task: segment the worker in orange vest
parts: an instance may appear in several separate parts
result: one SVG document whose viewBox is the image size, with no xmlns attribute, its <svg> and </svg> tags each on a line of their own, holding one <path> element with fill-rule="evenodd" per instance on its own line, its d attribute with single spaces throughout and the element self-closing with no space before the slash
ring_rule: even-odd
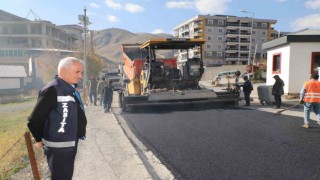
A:
<svg viewBox="0 0 320 180">
<path fill-rule="evenodd" d="M 319 77 L 320 76 L 316 74 L 312 74 L 310 80 L 306 82 L 301 91 L 300 96 L 300 104 L 303 104 L 304 106 L 304 125 L 301 127 L 305 128 L 309 128 L 310 114 L 312 108 L 315 113 L 317 118 L 317 122 L 320 126 L 320 82 L 318 81 Z"/>
</svg>

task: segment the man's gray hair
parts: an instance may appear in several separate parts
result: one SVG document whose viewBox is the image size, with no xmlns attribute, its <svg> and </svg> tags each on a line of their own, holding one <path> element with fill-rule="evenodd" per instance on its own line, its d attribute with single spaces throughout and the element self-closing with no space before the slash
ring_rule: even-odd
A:
<svg viewBox="0 0 320 180">
<path fill-rule="evenodd" d="M 58 74 L 60 74 L 61 70 L 63 67 L 68 69 L 71 65 L 73 62 L 81 62 L 79 63 L 83 64 L 83 61 L 80 59 L 73 57 L 68 57 L 61 59 L 58 65 Z"/>
</svg>

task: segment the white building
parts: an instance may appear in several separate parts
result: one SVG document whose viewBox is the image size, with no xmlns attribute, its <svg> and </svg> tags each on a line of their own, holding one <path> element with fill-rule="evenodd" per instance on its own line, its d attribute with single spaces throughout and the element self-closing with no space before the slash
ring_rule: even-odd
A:
<svg viewBox="0 0 320 180">
<path fill-rule="evenodd" d="M 320 30 L 310 30 L 307 29 L 289 34 L 286 36 L 267 42 L 262 45 L 262 48 L 267 51 L 267 78 L 266 85 L 274 85 L 273 75 L 279 75 L 282 80 L 283 78 L 285 85 L 284 90 L 285 94 L 299 94 L 304 82 L 310 79 L 310 75 L 318 72 L 317 68 L 320 67 Z"/>
</svg>

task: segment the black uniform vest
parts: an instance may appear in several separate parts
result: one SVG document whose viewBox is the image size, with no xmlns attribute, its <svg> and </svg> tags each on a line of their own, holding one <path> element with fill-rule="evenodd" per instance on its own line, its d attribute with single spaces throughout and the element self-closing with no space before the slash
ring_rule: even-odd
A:
<svg viewBox="0 0 320 180">
<path fill-rule="evenodd" d="M 75 146 L 75 144 L 77 137 L 78 110 L 78 106 L 75 94 L 74 96 L 75 89 L 64 81 L 57 77 L 45 86 L 42 90 L 49 88 L 53 86 L 56 90 L 57 94 L 57 106 L 53 109 L 45 120 L 44 129 L 44 133 L 42 141 L 46 146 L 51 147 L 61 148 L 66 147 L 71 147 Z"/>
</svg>

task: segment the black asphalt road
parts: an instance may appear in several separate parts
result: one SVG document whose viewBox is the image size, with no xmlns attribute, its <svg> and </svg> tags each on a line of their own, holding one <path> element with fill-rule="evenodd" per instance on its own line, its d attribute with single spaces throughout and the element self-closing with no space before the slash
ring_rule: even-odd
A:
<svg viewBox="0 0 320 180">
<path fill-rule="evenodd" d="M 320 179 L 320 127 L 314 126 L 314 128 L 306 129 L 301 128 L 303 121 L 301 117 L 295 117 L 282 115 L 278 116 L 274 116 L 270 113 L 254 110 L 238 108 L 218 108 L 208 109 L 201 107 L 193 107 L 185 109 L 176 109 L 172 110 L 168 109 L 144 109 L 134 113 L 124 113 L 123 115 L 131 128 L 140 140 L 170 169 L 177 179 L 254 179 L 295 179 L 299 180 L 304 179 Z"/>
</svg>

